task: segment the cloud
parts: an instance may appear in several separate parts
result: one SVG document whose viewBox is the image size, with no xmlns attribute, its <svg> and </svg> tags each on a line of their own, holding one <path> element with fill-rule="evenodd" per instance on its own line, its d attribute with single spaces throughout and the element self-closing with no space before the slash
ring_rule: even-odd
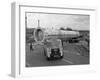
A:
<svg viewBox="0 0 100 80">
<path fill-rule="evenodd" d="M 89 15 L 73 15 L 69 14 L 71 15 L 65 14 L 67 15 L 55 14 L 48 14 L 34 13 L 27 13 L 27 27 L 32 28 L 33 27 L 37 27 L 38 25 L 38 18 L 40 21 L 40 26 L 43 27 L 49 27 L 47 28 L 53 27 L 57 28 L 64 27 L 71 27 L 72 29 L 81 30 L 89 30 L 89 27 L 90 23 L 89 25 L 90 17 Z"/>
</svg>

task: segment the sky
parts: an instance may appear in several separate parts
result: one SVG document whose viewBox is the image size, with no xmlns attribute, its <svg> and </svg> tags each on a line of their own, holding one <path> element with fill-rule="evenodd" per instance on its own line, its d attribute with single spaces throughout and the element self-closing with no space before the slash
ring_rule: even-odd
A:
<svg viewBox="0 0 100 80">
<path fill-rule="evenodd" d="M 38 26 L 38 19 L 40 22 L 40 27 L 45 28 L 52 28 L 59 29 L 61 27 L 67 28 L 67 27 L 71 28 L 75 30 L 89 30 L 90 20 L 90 16 L 88 15 L 82 15 L 76 14 L 78 15 L 72 14 L 64 14 L 66 15 L 62 14 L 54 14 L 40 13 L 27 13 L 26 17 L 27 15 L 27 27 L 30 28 L 37 28 Z"/>
</svg>

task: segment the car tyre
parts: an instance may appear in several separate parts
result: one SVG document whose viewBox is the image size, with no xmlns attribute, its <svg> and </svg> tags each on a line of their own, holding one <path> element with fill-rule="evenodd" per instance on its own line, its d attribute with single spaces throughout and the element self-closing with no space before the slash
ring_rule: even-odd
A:
<svg viewBox="0 0 100 80">
<path fill-rule="evenodd" d="M 60 56 L 61 60 L 64 56 Z"/>
<path fill-rule="evenodd" d="M 47 60 L 51 60 L 51 58 L 49 57 L 47 57 Z"/>
</svg>

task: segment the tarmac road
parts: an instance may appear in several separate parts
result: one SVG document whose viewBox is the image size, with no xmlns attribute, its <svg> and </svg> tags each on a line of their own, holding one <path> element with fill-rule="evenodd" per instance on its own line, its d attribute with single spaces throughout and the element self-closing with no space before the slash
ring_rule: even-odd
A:
<svg viewBox="0 0 100 80">
<path fill-rule="evenodd" d="M 65 65 L 76 65 L 85 64 L 89 64 L 89 52 L 87 52 L 84 48 L 79 45 L 81 44 L 72 44 L 66 43 L 68 44 L 64 43 L 64 57 L 61 59 L 49 60 L 51 61 L 46 60 L 46 57 L 44 56 L 43 49 L 43 45 L 39 45 L 35 46 L 34 50 L 32 51 L 30 51 L 30 48 L 28 44 L 26 44 L 26 67 L 34 67 L 49 66 L 56 66 L 60 65 L 58 66 Z"/>
</svg>

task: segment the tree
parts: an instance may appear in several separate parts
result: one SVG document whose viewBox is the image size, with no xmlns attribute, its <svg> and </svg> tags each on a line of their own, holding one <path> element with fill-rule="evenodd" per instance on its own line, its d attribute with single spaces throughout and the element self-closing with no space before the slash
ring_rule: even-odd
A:
<svg viewBox="0 0 100 80">
<path fill-rule="evenodd" d="M 62 26 L 60 29 L 61 30 L 65 30 Z"/>
<path fill-rule="evenodd" d="M 67 26 L 66 30 L 72 31 L 72 29 L 68 27 Z"/>
</svg>

